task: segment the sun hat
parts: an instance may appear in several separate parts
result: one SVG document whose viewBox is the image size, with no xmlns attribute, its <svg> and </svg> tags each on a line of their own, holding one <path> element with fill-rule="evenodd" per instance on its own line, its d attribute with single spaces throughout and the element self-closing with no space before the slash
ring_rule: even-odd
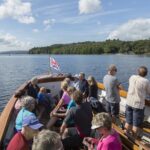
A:
<svg viewBox="0 0 150 150">
<path fill-rule="evenodd" d="M 33 115 L 26 116 L 23 120 L 22 126 L 24 127 L 27 126 L 31 128 L 37 130 L 35 129 L 39 129 L 44 126 L 43 125 L 43 124 L 40 123 L 38 119 L 37 119 L 35 115 L 31 114 Z"/>
<path fill-rule="evenodd" d="M 105 127 L 109 129 L 110 127 L 111 129 L 111 125 L 112 123 L 110 115 L 107 113 L 100 113 L 96 114 L 93 118 L 92 122 L 92 126 L 91 129 L 96 129 L 101 127 Z"/>
</svg>

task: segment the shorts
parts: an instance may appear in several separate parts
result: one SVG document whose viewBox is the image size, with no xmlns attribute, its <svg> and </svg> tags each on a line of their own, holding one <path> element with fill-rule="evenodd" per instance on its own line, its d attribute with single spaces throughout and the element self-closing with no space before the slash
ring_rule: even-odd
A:
<svg viewBox="0 0 150 150">
<path fill-rule="evenodd" d="M 142 124 L 144 120 L 144 108 L 142 109 L 134 108 L 130 106 L 126 105 L 126 112 L 125 113 L 126 117 L 126 121 L 127 123 L 136 127 L 140 127 Z"/>
<path fill-rule="evenodd" d="M 107 101 L 106 104 L 106 109 L 105 107 L 106 111 L 107 112 L 114 116 L 118 116 L 119 115 L 119 111 L 120 107 L 119 103 L 111 103 Z"/>
</svg>

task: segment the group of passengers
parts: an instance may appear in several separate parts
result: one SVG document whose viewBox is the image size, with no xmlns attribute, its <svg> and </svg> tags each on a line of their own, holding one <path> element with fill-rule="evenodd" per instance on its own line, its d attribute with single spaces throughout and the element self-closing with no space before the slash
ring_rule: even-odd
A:
<svg viewBox="0 0 150 150">
<path fill-rule="evenodd" d="M 84 147 L 89 150 L 115 150 L 122 150 L 121 142 L 118 134 L 112 127 L 112 122 L 116 123 L 119 118 L 119 107 L 120 99 L 119 90 L 123 89 L 121 84 L 116 77 L 117 69 L 116 65 L 110 65 L 108 69 L 108 73 L 104 77 L 103 81 L 106 92 L 106 98 L 105 109 L 98 99 L 98 88 L 97 83 L 94 77 L 90 75 L 86 80 L 84 72 L 79 74 L 80 75 L 75 75 L 74 81 L 71 82 L 71 78 L 66 78 L 61 82 L 60 99 L 58 102 L 52 96 L 49 90 L 43 87 L 39 88 L 37 84 L 38 80 L 35 78 L 30 82 L 27 88 L 27 96 L 22 97 L 25 91 L 21 91 L 15 95 L 18 99 L 18 100 L 15 106 L 17 114 L 15 128 L 16 133 L 9 143 L 7 149 L 8 150 L 30 150 L 28 149 L 37 150 L 77 150 Z M 150 83 L 145 77 L 148 71 L 146 67 L 143 66 L 138 69 L 138 75 L 134 75 L 130 77 L 129 82 L 129 89 L 127 97 L 126 116 L 125 132 L 131 134 L 138 135 L 139 129 L 141 127 L 144 117 L 144 108 L 145 104 L 144 102 L 147 94 L 150 94 Z M 42 118 L 44 117 L 45 113 L 49 114 L 50 118 L 47 124 L 40 123 Z M 37 109 L 39 113 L 37 117 Z M 59 134 L 55 132 L 56 130 Z"/>
</svg>

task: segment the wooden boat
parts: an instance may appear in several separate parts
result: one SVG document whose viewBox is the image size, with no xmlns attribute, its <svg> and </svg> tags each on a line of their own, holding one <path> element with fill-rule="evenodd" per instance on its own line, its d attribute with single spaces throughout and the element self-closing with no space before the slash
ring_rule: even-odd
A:
<svg viewBox="0 0 150 150">
<path fill-rule="evenodd" d="M 0 149 L 4 149 L 5 145 L 7 145 L 9 141 L 13 135 L 14 126 L 15 122 L 15 118 L 16 118 L 14 110 L 14 106 L 17 100 L 13 95 L 10 99 L 0 116 Z M 59 95 L 61 81 L 63 81 L 65 77 L 65 75 L 58 76 L 46 75 L 42 75 L 37 77 L 38 79 L 38 84 L 39 86 L 43 86 L 49 89 L 51 89 L 52 96 Z M 130 139 L 125 135 L 122 129 L 114 124 L 113 123 L 113 128 L 115 128 L 117 130 L 121 137 L 123 145 L 123 149 L 128 150 L 138 150 L 139 148 L 145 150 L 146 150 L 150 149 L 150 146 L 146 143 L 139 141 L 141 140 Z M 149 125 L 150 123 L 150 102 L 148 101 L 146 101 L 145 117 L 145 121 L 147 121 L 148 127 L 150 127 Z M 120 91 L 121 101 L 121 114 L 124 114 L 125 106 L 125 100 L 127 93 L 126 91 Z M 101 102 L 104 102 L 105 96 L 106 92 L 105 94 L 104 86 L 102 83 L 98 83 L 99 91 L 99 97 Z M 26 91 L 29 82 L 30 81 L 26 82 L 22 85 L 20 87 L 17 91 L 22 90 Z M 150 137 L 150 128 L 142 128 L 148 133 L 147 134 L 148 138 Z M 73 77 L 70 79 L 74 79 Z"/>
</svg>

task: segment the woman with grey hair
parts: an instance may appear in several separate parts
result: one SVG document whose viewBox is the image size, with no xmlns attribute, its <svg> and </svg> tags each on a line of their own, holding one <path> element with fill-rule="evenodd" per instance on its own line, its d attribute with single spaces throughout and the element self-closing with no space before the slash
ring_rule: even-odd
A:
<svg viewBox="0 0 150 150">
<path fill-rule="evenodd" d="M 88 150 L 93 150 L 95 146 L 96 148 L 96 150 L 122 150 L 122 148 L 120 138 L 118 133 L 113 129 L 112 128 L 112 121 L 110 115 L 107 113 L 99 113 L 93 117 L 92 124 L 92 129 L 97 130 L 97 132 L 102 136 L 98 138 L 100 139 L 97 139 L 89 137 L 84 138 L 83 144 L 84 143 L 88 148 Z"/>
<path fill-rule="evenodd" d="M 32 112 L 34 110 L 36 101 L 35 100 L 34 98 L 30 96 L 27 96 L 23 98 L 22 101 L 22 108 L 19 112 L 16 119 L 15 126 L 16 130 L 19 131 L 22 129 L 22 122 L 25 116 L 26 117 L 31 115 L 35 115 L 34 116 L 36 115 Z"/>
<path fill-rule="evenodd" d="M 38 133 L 38 135 L 34 138 L 32 148 L 32 150 L 63 150 L 63 147 L 60 136 L 59 134 L 53 131 L 47 130 L 42 130 L 42 131 Z"/>
<path fill-rule="evenodd" d="M 37 98 L 38 93 L 40 89 L 38 85 L 37 86 L 38 80 L 35 76 L 35 78 L 32 78 L 27 88 L 27 93 L 28 95 L 33 97 L 36 98 Z"/>
</svg>

